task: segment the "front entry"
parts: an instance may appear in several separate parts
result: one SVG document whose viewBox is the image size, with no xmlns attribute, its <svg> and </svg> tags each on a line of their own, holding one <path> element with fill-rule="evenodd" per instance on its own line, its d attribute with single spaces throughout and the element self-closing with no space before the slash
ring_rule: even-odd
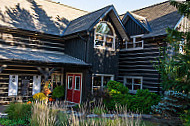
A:
<svg viewBox="0 0 190 126">
<path fill-rule="evenodd" d="M 67 74 L 67 101 L 75 102 L 76 103 L 80 103 L 81 97 L 82 88 L 81 90 L 82 79 L 82 74 L 75 73 L 77 74 Z"/>
</svg>

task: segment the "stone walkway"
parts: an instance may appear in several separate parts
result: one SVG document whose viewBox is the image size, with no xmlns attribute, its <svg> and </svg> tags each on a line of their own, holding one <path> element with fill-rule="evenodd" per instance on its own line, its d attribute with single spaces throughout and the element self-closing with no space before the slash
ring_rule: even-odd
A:
<svg viewBox="0 0 190 126">
<path fill-rule="evenodd" d="M 144 114 L 104 114 L 100 115 L 94 114 L 87 114 L 74 111 L 69 111 L 71 110 L 67 111 L 62 111 L 63 113 L 72 114 L 75 116 L 81 118 L 79 117 L 83 118 L 81 117 L 92 118 L 113 118 L 117 117 L 124 118 L 139 118 L 146 119 L 150 119 L 154 116 L 150 115 Z"/>
</svg>

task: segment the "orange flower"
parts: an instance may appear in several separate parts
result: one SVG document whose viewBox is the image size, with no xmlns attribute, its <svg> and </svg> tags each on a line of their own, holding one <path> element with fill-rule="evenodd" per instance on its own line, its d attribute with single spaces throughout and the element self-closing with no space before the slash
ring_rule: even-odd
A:
<svg viewBox="0 0 190 126">
<path fill-rule="evenodd" d="M 49 98 L 49 101 L 52 102 L 53 100 L 53 98 Z"/>
<path fill-rule="evenodd" d="M 28 100 L 27 104 L 31 104 L 33 102 L 29 101 Z"/>
</svg>

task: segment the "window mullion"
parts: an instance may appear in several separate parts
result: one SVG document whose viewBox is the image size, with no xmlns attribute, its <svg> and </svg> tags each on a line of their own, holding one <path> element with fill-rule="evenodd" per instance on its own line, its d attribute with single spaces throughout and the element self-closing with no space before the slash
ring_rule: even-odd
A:
<svg viewBox="0 0 190 126">
<path fill-rule="evenodd" d="M 106 35 L 104 35 L 103 47 L 105 48 L 106 39 Z"/>
<path fill-rule="evenodd" d="M 136 38 L 133 38 L 133 48 L 137 47 L 135 46 Z"/>
<path fill-rule="evenodd" d="M 103 86 L 104 76 L 101 76 L 101 87 L 103 90 Z"/>
<path fill-rule="evenodd" d="M 132 78 L 132 92 L 134 89 L 134 78 Z"/>
</svg>

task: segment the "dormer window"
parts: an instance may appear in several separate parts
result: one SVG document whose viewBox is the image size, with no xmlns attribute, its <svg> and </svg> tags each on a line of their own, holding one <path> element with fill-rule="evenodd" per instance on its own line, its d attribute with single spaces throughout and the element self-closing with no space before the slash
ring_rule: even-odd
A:
<svg viewBox="0 0 190 126">
<path fill-rule="evenodd" d="M 131 41 L 127 42 L 126 43 L 126 49 L 129 50 L 134 50 L 143 49 L 144 45 L 144 41 L 142 40 L 142 36 L 144 35 L 134 35 L 136 36 L 131 36 Z"/>
<path fill-rule="evenodd" d="M 114 29 L 110 23 L 106 22 L 101 22 L 96 26 L 95 33 L 94 48 L 107 49 L 115 50 L 115 33 Z"/>
</svg>

